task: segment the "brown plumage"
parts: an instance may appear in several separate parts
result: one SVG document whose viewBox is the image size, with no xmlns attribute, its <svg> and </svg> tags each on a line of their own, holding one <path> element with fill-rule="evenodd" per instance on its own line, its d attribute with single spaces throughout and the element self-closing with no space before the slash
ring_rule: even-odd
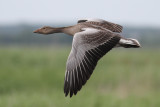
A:
<svg viewBox="0 0 160 107">
<path fill-rule="evenodd" d="M 67 96 L 70 92 L 70 96 L 71 98 L 73 94 L 76 95 L 78 91 L 80 91 L 82 87 L 90 77 L 97 64 L 98 60 L 101 58 L 114 47 L 136 48 L 140 47 L 140 46 L 139 42 L 135 39 L 127 39 L 121 36 L 119 33 L 122 32 L 122 26 L 100 19 L 86 19 L 82 20 L 79 20 L 77 25 L 67 27 L 55 28 L 47 26 L 44 27 L 36 30 L 34 33 L 46 34 L 61 33 L 65 33 L 73 36 L 73 40 L 72 47 L 70 54 L 67 61 L 66 68 L 65 76 L 64 89 L 65 96 Z"/>
</svg>

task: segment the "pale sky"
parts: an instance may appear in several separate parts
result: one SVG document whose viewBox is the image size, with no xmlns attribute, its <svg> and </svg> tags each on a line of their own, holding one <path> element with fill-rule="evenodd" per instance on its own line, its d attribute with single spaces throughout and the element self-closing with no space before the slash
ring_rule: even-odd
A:
<svg viewBox="0 0 160 107">
<path fill-rule="evenodd" d="M 28 23 L 34 24 L 43 23 L 48 23 L 52 24 L 57 23 L 67 23 L 69 22 L 76 23 L 78 19 L 85 18 L 99 18 L 114 22 L 121 24 L 125 24 L 140 26 L 146 26 L 144 25 L 153 26 L 159 26 L 160 28 L 160 0 L 0 0 L 0 25 L 3 24 L 3 25 L 7 24 Z"/>
</svg>

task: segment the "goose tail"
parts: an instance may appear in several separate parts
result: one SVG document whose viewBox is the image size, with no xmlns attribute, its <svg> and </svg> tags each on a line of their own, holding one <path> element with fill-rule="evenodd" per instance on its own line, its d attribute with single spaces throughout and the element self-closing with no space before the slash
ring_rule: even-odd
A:
<svg viewBox="0 0 160 107">
<path fill-rule="evenodd" d="M 131 38 L 121 38 L 118 45 L 121 47 L 128 48 L 140 48 L 141 46 L 138 40 Z"/>
</svg>

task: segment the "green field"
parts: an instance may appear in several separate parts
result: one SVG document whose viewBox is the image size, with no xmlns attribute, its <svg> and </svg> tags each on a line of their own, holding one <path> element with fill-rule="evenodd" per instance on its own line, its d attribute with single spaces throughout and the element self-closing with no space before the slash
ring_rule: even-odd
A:
<svg viewBox="0 0 160 107">
<path fill-rule="evenodd" d="M 160 107 L 160 50 L 156 49 L 148 50 L 142 49 L 114 49 L 101 59 L 91 77 L 81 91 L 71 98 L 64 96 L 63 89 L 65 68 L 65 64 L 69 53 L 71 48 L 57 48 L 53 47 L 45 48 L 38 48 L 34 47 L 30 48 L 16 48 L 6 47 L 8 48 L 1 47 L 0 50 L 0 107 Z"/>
</svg>

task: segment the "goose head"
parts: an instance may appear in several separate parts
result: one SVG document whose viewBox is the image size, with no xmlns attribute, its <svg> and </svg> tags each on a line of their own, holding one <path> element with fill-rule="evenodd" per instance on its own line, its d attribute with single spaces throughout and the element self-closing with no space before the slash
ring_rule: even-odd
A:
<svg viewBox="0 0 160 107">
<path fill-rule="evenodd" d="M 45 26 L 43 27 L 38 29 L 34 31 L 34 33 L 43 34 L 50 34 L 57 33 L 57 29 L 49 26 Z"/>
</svg>

